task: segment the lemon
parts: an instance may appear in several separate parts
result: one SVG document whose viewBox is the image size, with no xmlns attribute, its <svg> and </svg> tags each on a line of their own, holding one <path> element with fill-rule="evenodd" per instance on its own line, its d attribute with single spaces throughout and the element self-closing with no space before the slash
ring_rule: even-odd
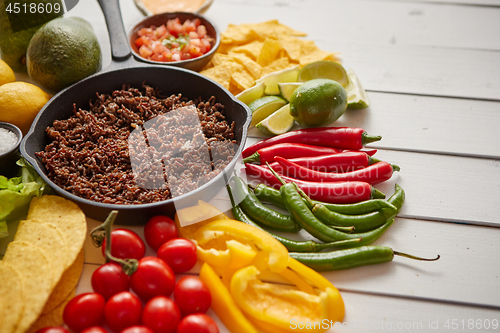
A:
<svg viewBox="0 0 500 333">
<path fill-rule="evenodd" d="M 257 124 L 256 127 L 265 134 L 278 135 L 288 132 L 293 127 L 294 123 L 294 118 L 290 114 L 290 104 L 287 104 Z"/>
<path fill-rule="evenodd" d="M 265 86 L 264 82 L 261 82 L 243 91 L 235 96 L 237 98 L 242 102 L 248 105 L 255 100 L 263 96 L 265 90 Z"/>
<path fill-rule="evenodd" d="M 353 70 L 349 69 L 347 73 L 349 81 L 348 86 L 347 84 L 346 89 L 348 96 L 348 108 L 355 109 L 363 109 L 369 107 L 370 103 L 367 94 L 357 76 Z"/>
<path fill-rule="evenodd" d="M 261 121 L 279 109 L 287 103 L 287 101 L 280 97 L 276 96 L 264 96 L 252 102 L 248 106 L 252 112 L 252 117 L 251 126 L 254 126 Z"/>
<path fill-rule="evenodd" d="M 51 96 L 38 87 L 32 84 L 24 82 L 12 82 L 0 86 L 0 121 L 11 123 L 19 127 L 24 134 L 27 133 L 34 119 L 43 106 L 48 102 Z"/>
<path fill-rule="evenodd" d="M 13 82 L 16 80 L 15 75 L 13 71 L 9 66 L 7 63 L 0 59 L 0 85 L 2 85 L 8 83 Z"/>
<path fill-rule="evenodd" d="M 327 124 L 335 121 L 344 113 L 347 105 L 347 93 L 341 84 L 336 81 L 328 79 L 314 79 L 304 83 L 294 91 L 290 100 L 290 113 L 299 124 L 306 126 L 318 126 Z"/>
<path fill-rule="evenodd" d="M 304 66 L 300 71 L 298 75 L 298 82 L 304 82 L 315 79 L 321 78 L 333 80 L 338 82 L 344 87 L 346 87 L 348 83 L 348 77 L 346 71 L 342 65 L 333 61 L 323 60 L 310 63 Z"/>
<path fill-rule="evenodd" d="M 284 83 L 278 83 L 280 94 L 285 100 L 290 101 L 290 99 L 292 95 L 296 88 L 300 86 L 303 82 L 288 82 Z"/>
<path fill-rule="evenodd" d="M 266 75 L 257 80 L 256 83 L 265 82 L 265 95 L 279 95 L 280 93 L 278 83 L 291 82 L 297 82 L 297 78 L 300 70 L 300 66 L 298 65 L 293 67 L 279 71 L 274 72 Z"/>
</svg>

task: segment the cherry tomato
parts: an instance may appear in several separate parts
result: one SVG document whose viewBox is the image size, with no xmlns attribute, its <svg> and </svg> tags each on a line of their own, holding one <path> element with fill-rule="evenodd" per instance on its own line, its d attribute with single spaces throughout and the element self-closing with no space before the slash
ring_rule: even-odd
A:
<svg viewBox="0 0 500 333">
<path fill-rule="evenodd" d="M 153 298 L 146 303 L 142 316 L 142 324 L 149 327 L 156 333 L 172 333 L 176 332 L 176 328 L 181 319 L 181 313 L 176 303 L 171 299 L 164 296 L 159 296 Z"/>
<path fill-rule="evenodd" d="M 69 333 L 69 331 L 63 327 L 57 327 L 54 326 L 50 327 L 46 327 L 38 330 L 36 333 Z"/>
<path fill-rule="evenodd" d="M 86 294 L 81 294 L 71 299 L 65 307 L 63 314 L 63 318 L 64 322 L 72 331 L 79 332 L 86 328 L 93 326 L 99 326 L 103 321 L 104 308 L 105 304 L 105 300 L 102 295 L 95 293 L 84 293 Z"/>
<path fill-rule="evenodd" d="M 140 325 L 135 325 L 137 326 L 132 326 L 125 329 L 120 332 L 121 333 L 155 333 L 153 330 L 148 327 Z"/>
<path fill-rule="evenodd" d="M 118 332 L 130 326 L 139 325 L 141 320 L 142 308 L 142 304 L 138 297 L 129 292 L 125 291 L 112 296 L 106 303 L 104 311 L 105 320 L 108 327 L 114 331 Z"/>
<path fill-rule="evenodd" d="M 170 218 L 166 216 L 159 215 L 153 217 L 149 220 L 145 226 L 144 231 L 144 236 L 147 244 L 152 247 L 156 251 L 163 244 L 167 241 L 178 236 L 178 231 L 174 221 Z"/>
<path fill-rule="evenodd" d="M 124 259 L 136 259 L 138 260 L 144 257 L 145 253 L 145 245 L 142 239 L 134 232 L 130 230 L 126 229 L 116 229 L 111 232 L 111 253 L 114 257 Z M 103 256 L 105 256 L 105 251 L 106 241 L 104 241 L 101 247 Z"/>
<path fill-rule="evenodd" d="M 116 263 L 110 262 L 103 265 L 96 270 L 92 275 L 91 281 L 94 292 L 101 294 L 106 300 L 112 296 L 120 292 L 129 290 L 129 278 L 123 271 L 120 265 Z"/>
<path fill-rule="evenodd" d="M 174 290 L 174 298 L 180 309 L 182 314 L 185 315 L 196 313 L 206 313 L 211 305 L 211 295 L 209 290 L 205 283 L 195 276 L 184 276 L 177 283 Z"/>
<path fill-rule="evenodd" d="M 179 324 L 177 328 L 177 333 L 194 333 L 192 332 L 201 333 L 220 333 L 216 323 L 209 316 L 205 314 L 192 314 L 183 318 Z"/>
<path fill-rule="evenodd" d="M 161 259 L 165 261 L 176 273 L 182 273 L 187 271 L 194 267 L 197 261 L 196 247 L 193 242 L 187 239 L 181 238 L 176 238 L 168 241 L 159 248 L 157 252 L 157 256 Z"/>
<path fill-rule="evenodd" d="M 87 328 L 80 332 L 81 333 L 108 333 L 103 327 L 97 326 L 93 326 L 88 328 Z"/>
<path fill-rule="evenodd" d="M 144 301 L 146 301 L 156 296 L 170 296 L 174 290 L 175 284 L 175 274 L 171 268 L 161 259 L 154 257 L 145 257 L 139 261 L 138 268 L 130 277 L 130 285 L 132 290 Z"/>
</svg>

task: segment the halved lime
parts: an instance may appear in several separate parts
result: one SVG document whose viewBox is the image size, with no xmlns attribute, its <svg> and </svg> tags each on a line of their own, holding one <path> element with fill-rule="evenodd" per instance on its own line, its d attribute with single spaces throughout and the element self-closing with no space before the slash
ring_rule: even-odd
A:
<svg viewBox="0 0 500 333">
<path fill-rule="evenodd" d="M 254 126 L 266 118 L 286 104 L 287 104 L 287 101 L 280 97 L 276 96 L 264 96 L 250 103 L 248 106 L 252 112 L 252 117 L 251 126 Z"/>
<path fill-rule="evenodd" d="M 286 104 L 278 110 L 257 124 L 256 127 L 264 133 L 274 135 L 279 135 L 288 132 L 292 128 L 294 124 L 294 120 L 290 113 L 290 104 Z"/>
<path fill-rule="evenodd" d="M 346 87 L 348 83 L 348 77 L 346 71 L 342 65 L 334 61 L 323 60 L 310 63 L 304 66 L 300 71 L 298 77 L 298 82 L 305 82 L 314 79 L 322 78 L 326 79 L 330 79 L 339 82 L 342 86 Z"/>
<path fill-rule="evenodd" d="M 349 83 L 346 87 L 346 89 L 348 96 L 348 108 L 353 109 L 363 109 L 369 107 L 370 103 L 368 97 L 357 76 L 351 68 L 347 72 Z"/>
<path fill-rule="evenodd" d="M 297 78 L 299 73 L 300 67 L 298 64 L 297 66 L 279 71 L 271 73 L 262 77 L 255 82 L 258 83 L 265 82 L 265 95 L 279 95 L 280 93 L 278 83 L 291 82 L 297 82 Z"/>
<path fill-rule="evenodd" d="M 247 105 L 248 105 L 255 100 L 263 96 L 265 90 L 265 86 L 264 82 L 261 82 L 243 91 L 235 96 L 237 98 L 241 101 Z"/>
<path fill-rule="evenodd" d="M 301 82 L 287 82 L 285 83 L 278 83 L 278 85 L 280 92 L 281 96 L 288 101 L 290 101 L 290 98 L 293 93 L 297 87 L 298 87 L 303 83 Z"/>
</svg>

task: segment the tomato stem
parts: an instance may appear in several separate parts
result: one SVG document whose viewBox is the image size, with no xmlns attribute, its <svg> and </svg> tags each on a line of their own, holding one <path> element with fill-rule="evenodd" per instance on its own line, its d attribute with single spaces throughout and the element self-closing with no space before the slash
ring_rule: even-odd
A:
<svg viewBox="0 0 500 333">
<path fill-rule="evenodd" d="M 112 227 L 118 213 L 118 210 L 113 210 L 102 224 L 91 230 L 90 234 L 93 245 L 97 247 L 101 247 L 104 240 L 106 240 L 105 257 L 106 263 L 112 261 L 120 264 L 124 273 L 130 276 L 137 270 L 138 264 L 138 260 L 134 259 L 123 259 L 112 256 L 111 251 L 111 235 Z"/>
</svg>

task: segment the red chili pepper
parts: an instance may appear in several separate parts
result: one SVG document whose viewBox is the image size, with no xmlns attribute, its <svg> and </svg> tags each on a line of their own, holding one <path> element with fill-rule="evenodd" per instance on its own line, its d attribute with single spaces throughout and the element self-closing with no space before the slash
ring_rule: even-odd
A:
<svg viewBox="0 0 500 333">
<path fill-rule="evenodd" d="M 339 153 L 339 150 L 334 148 L 317 146 L 295 143 L 281 143 L 259 149 L 257 152 L 243 159 L 243 163 L 260 162 L 263 166 L 267 162 L 269 163 L 274 162 L 274 156 L 280 156 L 286 158 L 311 157 L 316 156 Z"/>
<path fill-rule="evenodd" d="M 385 194 L 379 191 L 366 182 L 355 181 L 349 182 L 312 182 L 294 179 L 286 176 L 280 177 L 287 182 L 295 182 L 311 199 L 331 203 L 337 203 L 341 204 L 348 203 L 354 203 L 371 199 L 372 198 L 385 198 Z M 257 176 L 271 186 L 278 188 L 282 185 L 268 168 L 264 166 L 253 164 L 245 164 L 247 174 Z"/>
<path fill-rule="evenodd" d="M 340 153 L 320 156 L 297 158 L 291 159 L 287 158 L 289 161 L 306 168 L 323 172 L 334 172 L 341 173 L 348 172 L 364 168 L 371 164 L 378 162 L 378 160 L 371 157 L 364 152 L 356 151 L 345 151 Z M 274 162 L 269 165 L 277 172 L 287 175 L 291 177 L 298 178 L 291 172 L 285 172 L 285 168 L 277 162 Z M 279 157 L 284 157 L 280 155 Z"/>
<path fill-rule="evenodd" d="M 363 181 L 372 184 L 377 184 L 390 179 L 393 173 L 394 169 L 399 170 L 399 167 L 393 166 L 387 162 L 381 161 L 364 168 L 349 172 L 343 173 L 336 173 L 316 171 L 293 162 L 278 156 L 277 155 L 276 160 L 284 169 L 284 174 L 299 179 L 309 181 L 328 182 L 351 181 Z"/>
<path fill-rule="evenodd" d="M 248 157 L 258 151 L 259 149 L 280 143 L 299 143 L 343 149 L 350 149 L 357 150 L 362 148 L 364 144 L 380 140 L 381 136 L 373 136 L 369 135 L 361 128 L 339 127 L 321 127 L 317 128 L 309 128 L 292 131 L 264 140 L 260 141 L 244 150 L 242 154 L 244 158 Z"/>
</svg>

